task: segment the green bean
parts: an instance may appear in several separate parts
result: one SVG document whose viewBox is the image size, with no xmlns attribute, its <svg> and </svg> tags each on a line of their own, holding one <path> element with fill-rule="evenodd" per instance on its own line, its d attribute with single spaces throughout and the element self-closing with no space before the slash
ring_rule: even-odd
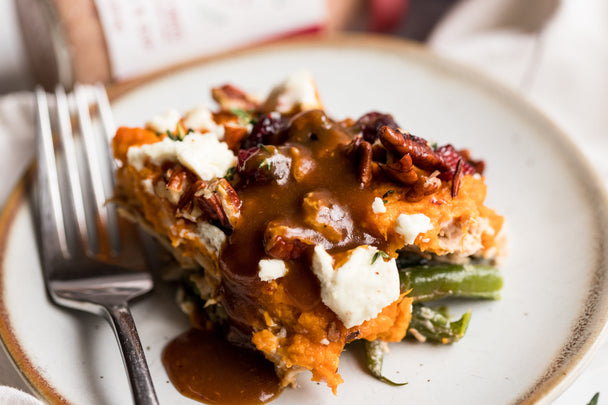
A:
<svg viewBox="0 0 608 405">
<path fill-rule="evenodd" d="M 408 382 L 398 383 L 391 380 L 382 375 L 382 367 L 385 350 L 384 348 L 385 342 L 379 340 L 371 341 L 364 340 L 365 344 L 366 364 L 368 369 L 372 375 L 381 381 L 394 386 L 399 386 L 406 385 Z"/>
<path fill-rule="evenodd" d="M 464 335 L 468 326 L 471 314 L 471 311 L 466 312 L 459 320 L 450 322 L 445 311 L 432 309 L 422 304 L 414 304 L 412 307 L 412 316 L 408 331 L 408 334 L 413 336 L 420 341 L 428 341 L 438 343 L 447 344 L 456 342 L 461 339 Z"/>
<path fill-rule="evenodd" d="M 425 302 L 437 300 L 446 297 L 458 297 L 492 299 L 499 299 L 503 282 L 498 270 L 492 266 L 476 264 L 467 264 L 463 265 L 453 264 L 435 264 L 431 265 L 421 265 L 399 268 L 401 287 L 402 292 L 410 291 L 408 296 L 413 298 L 414 302 Z"/>
</svg>

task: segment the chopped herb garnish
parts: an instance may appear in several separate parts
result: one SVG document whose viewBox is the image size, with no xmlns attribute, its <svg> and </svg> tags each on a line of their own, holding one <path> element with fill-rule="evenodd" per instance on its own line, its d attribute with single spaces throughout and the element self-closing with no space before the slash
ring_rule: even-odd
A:
<svg viewBox="0 0 608 405">
<path fill-rule="evenodd" d="M 259 165 L 258 168 L 264 168 L 268 171 L 270 171 L 272 167 L 272 161 L 268 159 L 264 159 Z"/>
<path fill-rule="evenodd" d="M 175 141 L 183 141 L 184 138 L 186 134 L 188 134 L 195 131 L 191 130 L 193 129 L 189 129 L 187 133 L 184 132 L 184 130 L 183 126 L 179 123 L 177 125 L 177 129 L 176 133 L 174 133 L 169 130 L 166 131 L 167 136 L 172 140 Z"/>
<path fill-rule="evenodd" d="M 383 200 L 385 199 L 390 195 L 394 194 L 395 192 L 395 190 L 391 190 L 393 189 L 389 190 L 383 194 L 382 198 Z M 386 203 L 386 201 L 383 202 Z"/>
<path fill-rule="evenodd" d="M 250 112 L 240 108 L 233 108 L 232 110 L 231 108 L 231 113 L 237 116 L 241 125 L 247 125 L 253 122 L 253 116 Z"/>
<path fill-rule="evenodd" d="M 177 137 L 169 130 L 167 130 L 166 133 L 169 138 L 174 141 L 177 141 Z"/>
<path fill-rule="evenodd" d="M 271 154 L 270 150 L 263 144 L 260 144 L 259 147 L 261 150 L 269 154 Z"/>
<path fill-rule="evenodd" d="M 381 257 L 384 259 L 388 259 L 390 256 L 385 252 L 381 250 L 380 250 L 376 252 L 375 252 L 372 258 L 371 263 L 372 265 L 376 262 L 379 257 Z"/>
<path fill-rule="evenodd" d="M 225 176 L 223 177 L 228 181 L 232 181 L 236 172 L 236 167 L 232 167 L 228 169 Z"/>
</svg>

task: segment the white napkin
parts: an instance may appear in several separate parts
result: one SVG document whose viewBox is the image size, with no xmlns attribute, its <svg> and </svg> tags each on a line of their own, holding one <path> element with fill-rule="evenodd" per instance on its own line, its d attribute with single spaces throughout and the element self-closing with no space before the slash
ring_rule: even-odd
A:
<svg viewBox="0 0 608 405">
<path fill-rule="evenodd" d="M 26 393 L 17 389 L 5 386 L 0 386 L 0 404 L 23 405 L 45 405 L 41 401 Z"/>
<path fill-rule="evenodd" d="M 465 0 L 458 4 L 437 27 L 430 39 L 430 46 L 440 53 L 482 71 L 519 91 L 567 133 L 584 153 L 597 171 L 604 186 L 608 186 L 608 67 L 608 0 Z M 552 405 L 587 404 L 596 392 L 600 392 L 600 404 L 608 394 L 608 342 L 605 341 L 584 371 Z"/>
<path fill-rule="evenodd" d="M 22 177 L 25 171 L 32 161 L 35 151 L 33 97 L 32 93 L 22 92 L 0 97 L 0 173 L 4 173 L 0 186 L 0 212 L 14 187 Z M 41 401 L 18 389 L 6 386 L 0 386 L 0 404 L 23 405 L 44 405 Z M 0 350 L 0 383 L 10 384 L 27 391 L 27 387 L 23 382 L 14 369 L 10 361 L 4 352 Z"/>
<path fill-rule="evenodd" d="M 3 173 L 3 178 L 0 182 L 0 210 L 3 206 L 10 193 L 21 178 L 26 169 L 31 162 L 35 153 L 34 130 L 33 93 L 22 92 L 0 97 L 0 173 Z"/>
<path fill-rule="evenodd" d="M 429 41 L 430 46 L 440 53 L 476 68 L 517 89 L 564 130 L 586 155 L 602 178 L 604 185 L 608 185 L 608 115 L 605 110 L 608 103 L 608 2 L 603 0 L 518 0 L 464 0 L 438 26 Z"/>
</svg>

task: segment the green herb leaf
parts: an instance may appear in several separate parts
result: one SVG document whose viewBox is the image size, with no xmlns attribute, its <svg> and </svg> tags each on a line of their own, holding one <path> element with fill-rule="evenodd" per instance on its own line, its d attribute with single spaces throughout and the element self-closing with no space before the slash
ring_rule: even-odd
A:
<svg viewBox="0 0 608 405">
<path fill-rule="evenodd" d="M 389 190 L 383 194 L 382 199 L 386 199 L 389 196 L 395 193 L 395 190 Z"/>
<path fill-rule="evenodd" d="M 177 134 L 178 140 L 183 141 L 185 135 L 184 130 L 181 124 L 178 123 L 177 128 Z"/>
<path fill-rule="evenodd" d="M 260 144 L 259 147 L 261 150 L 269 154 L 271 154 L 270 150 L 263 144 Z"/>
<path fill-rule="evenodd" d="M 240 108 L 233 108 L 232 110 L 231 108 L 231 113 L 237 116 L 239 119 L 240 124 L 245 126 L 246 125 L 250 124 L 253 120 L 253 116 L 251 112 L 245 110 Z"/>
<path fill-rule="evenodd" d="M 272 166 L 272 161 L 268 159 L 264 159 L 259 165 L 258 168 L 264 168 L 269 171 L 271 170 Z"/>
<path fill-rule="evenodd" d="M 169 138 L 174 141 L 178 141 L 179 140 L 178 137 L 169 130 L 167 130 L 166 133 Z"/>
<path fill-rule="evenodd" d="M 390 257 L 387 253 L 381 250 L 380 250 L 376 252 L 375 252 L 372 258 L 371 264 L 373 265 L 377 260 L 380 257 L 386 259 Z"/>
<path fill-rule="evenodd" d="M 228 169 L 224 177 L 227 181 L 232 181 L 236 172 L 236 167 L 232 167 Z"/>
<path fill-rule="evenodd" d="M 185 132 L 183 127 L 180 122 L 177 125 L 176 131 L 175 133 L 169 130 L 166 131 L 167 136 L 172 140 L 175 141 L 183 141 L 184 137 L 188 134 L 195 131 L 190 128 L 187 132 Z"/>
</svg>

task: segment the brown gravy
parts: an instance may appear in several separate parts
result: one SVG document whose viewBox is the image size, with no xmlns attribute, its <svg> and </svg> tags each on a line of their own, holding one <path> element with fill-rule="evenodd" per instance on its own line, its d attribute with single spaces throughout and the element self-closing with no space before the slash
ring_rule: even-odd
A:
<svg viewBox="0 0 608 405">
<path fill-rule="evenodd" d="M 222 274 L 222 303 L 233 323 L 250 326 L 260 315 L 256 301 L 263 284 L 257 275 L 259 260 L 269 257 L 264 246 L 264 231 L 271 221 L 282 223 L 294 229 L 304 229 L 312 233 L 312 238 L 333 254 L 349 250 L 360 245 L 369 244 L 384 248 L 385 241 L 383 236 L 374 234 L 363 226 L 375 196 L 372 190 L 361 188 L 356 169 L 356 160 L 346 156 L 342 149 L 355 137 L 356 132 L 329 119 L 322 111 L 314 110 L 300 114 L 292 120 L 288 129 L 287 139 L 274 146 L 284 156 L 293 156 L 294 151 L 311 162 L 305 176 L 297 181 L 292 173 L 304 164 L 293 159 L 290 178 L 282 184 L 276 181 L 240 183 L 234 186 L 242 202 L 241 217 L 220 256 L 220 266 Z M 303 311 L 311 310 L 320 303 L 319 282 L 310 270 L 310 258 L 305 255 L 297 260 L 287 260 L 288 275 L 280 281 L 296 307 Z M 343 233 L 334 239 L 325 239 L 322 233 L 312 229 L 307 221 L 303 201 L 311 193 L 334 203 L 344 214 L 344 219 L 337 225 L 342 226 Z"/>
<path fill-rule="evenodd" d="M 195 400 L 209 404 L 228 405 L 236 405 L 263 404 L 276 398 L 281 393 L 280 380 L 275 374 L 273 364 L 264 358 L 261 353 L 234 346 L 212 332 L 206 332 L 196 329 L 192 329 L 178 336 L 167 345 L 163 352 L 162 360 L 170 379 L 172 383 L 181 394 Z"/>
</svg>

